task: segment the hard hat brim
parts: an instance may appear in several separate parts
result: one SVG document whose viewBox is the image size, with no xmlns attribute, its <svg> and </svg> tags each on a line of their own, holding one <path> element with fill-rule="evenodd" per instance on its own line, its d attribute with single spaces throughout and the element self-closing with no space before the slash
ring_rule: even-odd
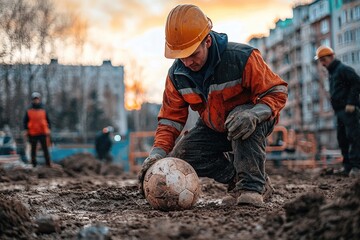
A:
<svg viewBox="0 0 360 240">
<path fill-rule="evenodd" d="M 321 56 L 316 56 L 318 55 L 314 56 L 314 60 L 318 60 L 323 57 L 329 56 L 333 56 L 335 54 L 332 53 L 328 53 L 330 54 L 326 54 Z"/>
<path fill-rule="evenodd" d="M 174 50 L 170 48 L 169 47 L 166 43 L 165 45 L 165 57 L 169 59 L 175 59 L 184 58 L 188 57 L 194 53 L 201 43 L 203 41 L 199 41 L 197 42 L 191 46 L 187 48 L 180 50 Z"/>
</svg>

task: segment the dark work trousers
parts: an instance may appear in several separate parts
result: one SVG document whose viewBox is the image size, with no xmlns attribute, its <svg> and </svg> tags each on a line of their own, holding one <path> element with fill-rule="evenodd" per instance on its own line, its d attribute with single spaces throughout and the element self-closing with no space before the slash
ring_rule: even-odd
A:
<svg viewBox="0 0 360 240">
<path fill-rule="evenodd" d="M 45 135 L 40 135 L 36 136 L 29 136 L 29 141 L 31 145 L 31 161 L 33 166 L 35 167 L 37 164 L 36 155 L 37 147 L 37 143 L 40 142 L 41 146 L 42 149 L 44 154 L 45 162 L 47 166 L 50 166 L 50 157 L 47 144 L 47 136 Z"/>
<path fill-rule="evenodd" d="M 256 191 L 260 193 L 264 192 L 264 187 L 266 179 L 265 168 L 266 153 L 265 152 L 266 137 L 270 134 L 274 126 L 274 120 L 264 122 L 258 125 L 255 131 L 248 139 L 244 140 L 229 141 L 227 138 L 227 132 L 223 133 L 217 132 L 209 128 L 199 119 L 195 127 L 182 137 L 177 143 L 174 148 L 169 154 L 170 157 L 176 157 L 187 161 L 195 170 L 199 177 L 206 177 L 211 178 L 218 182 L 226 184 L 230 184 L 235 180 L 237 181 L 235 190 L 245 190 Z"/>
<path fill-rule="evenodd" d="M 360 169 L 360 113 L 358 108 L 354 112 L 348 113 L 343 110 L 336 112 L 337 122 L 337 136 L 338 142 L 343 158 L 343 164 L 346 172 L 350 172 L 351 168 L 355 167 Z"/>
<path fill-rule="evenodd" d="M 102 161 L 103 160 L 105 160 L 106 163 L 111 163 L 113 159 L 111 154 L 109 153 L 111 152 L 97 152 L 97 158 Z"/>
</svg>

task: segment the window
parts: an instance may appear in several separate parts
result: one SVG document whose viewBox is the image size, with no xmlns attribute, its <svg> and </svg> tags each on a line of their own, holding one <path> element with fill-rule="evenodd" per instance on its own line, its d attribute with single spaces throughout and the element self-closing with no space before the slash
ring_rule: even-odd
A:
<svg viewBox="0 0 360 240">
<path fill-rule="evenodd" d="M 308 84 L 307 82 L 306 89 L 306 98 L 307 100 L 311 100 L 312 94 L 311 95 L 312 91 L 312 84 L 310 81 Z"/>
<path fill-rule="evenodd" d="M 347 12 L 345 11 L 343 11 L 341 15 L 341 19 L 342 21 L 340 22 L 345 23 L 347 22 Z"/>
<path fill-rule="evenodd" d="M 313 107 L 313 111 L 314 113 L 318 113 L 320 109 L 319 108 L 319 104 L 318 103 L 314 103 Z"/>
<path fill-rule="evenodd" d="M 330 42 L 329 38 L 326 38 L 321 40 L 321 45 L 330 46 Z"/>
<path fill-rule="evenodd" d="M 342 0 L 336 0 L 336 8 L 340 8 L 342 4 Z"/>
<path fill-rule="evenodd" d="M 338 37 L 338 45 L 342 45 L 343 43 L 343 38 L 342 34 L 339 34 Z"/>
<path fill-rule="evenodd" d="M 342 24 L 341 17 L 338 17 L 338 27 L 341 28 Z"/>
<path fill-rule="evenodd" d="M 329 92 L 330 86 L 329 81 L 325 81 L 323 82 L 323 86 L 325 90 L 325 91 Z"/>
<path fill-rule="evenodd" d="M 349 30 L 345 32 L 344 35 L 344 43 L 351 43 L 355 41 L 356 35 L 356 31 L 354 30 Z"/>
<path fill-rule="evenodd" d="M 356 56 L 355 52 L 352 52 L 351 55 L 351 63 L 356 63 Z"/>
<path fill-rule="evenodd" d="M 360 19 L 360 5 L 358 6 L 357 6 L 352 10 L 354 10 L 353 19 L 355 21 Z"/>
<path fill-rule="evenodd" d="M 326 112 L 331 110 L 331 106 L 330 101 L 326 98 L 324 98 L 323 106 L 323 110 L 326 111 Z"/>
<path fill-rule="evenodd" d="M 329 25 L 327 20 L 323 20 L 322 22 L 321 20 L 320 26 L 320 30 L 322 34 L 325 34 L 329 32 Z"/>
<path fill-rule="evenodd" d="M 311 90 L 311 93 L 313 94 L 311 94 L 313 99 L 317 99 L 318 97 L 319 87 L 318 82 L 313 82 L 312 86 L 313 86 Z"/>
<path fill-rule="evenodd" d="M 358 64 L 360 61 L 360 51 L 353 51 L 355 52 L 351 52 L 351 60 L 352 64 Z"/>
<path fill-rule="evenodd" d="M 294 95 L 292 91 L 290 90 L 292 89 L 288 89 L 288 98 L 289 100 L 293 100 L 294 99 Z"/>
<path fill-rule="evenodd" d="M 283 62 L 282 63 L 286 65 L 289 64 L 290 64 L 290 58 L 289 54 L 286 54 L 283 59 Z"/>
<path fill-rule="evenodd" d="M 360 42 L 360 28 L 357 28 L 355 31 L 355 41 Z"/>
<path fill-rule="evenodd" d="M 312 103 L 308 103 L 307 106 L 307 108 L 309 112 L 313 111 L 313 107 Z"/>
</svg>

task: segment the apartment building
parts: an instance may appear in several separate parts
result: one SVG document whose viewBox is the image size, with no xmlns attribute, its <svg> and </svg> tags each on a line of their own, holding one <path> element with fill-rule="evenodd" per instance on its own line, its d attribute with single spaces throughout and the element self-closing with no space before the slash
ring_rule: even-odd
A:
<svg viewBox="0 0 360 240">
<path fill-rule="evenodd" d="M 317 47 L 321 45 L 331 46 L 335 51 L 338 58 L 359 71 L 359 58 L 360 44 L 359 35 L 360 21 L 359 17 L 360 0 L 353 1 L 329 0 L 317 0 L 307 4 L 301 4 L 293 7 L 293 18 L 278 21 L 274 29 L 270 29 L 269 36 L 251 38 L 249 44 L 261 49 L 265 60 L 273 70 L 288 82 L 288 101 L 282 113 L 279 124 L 299 132 L 311 132 L 315 133 L 319 145 L 331 148 L 337 148 L 336 133 L 336 122 L 329 98 L 329 87 L 327 71 L 313 59 Z"/>
<path fill-rule="evenodd" d="M 339 59 L 346 64 L 352 66 L 360 75 L 360 0 L 345 0 L 341 1 L 339 0 L 335 2 L 333 7 L 335 10 L 332 16 L 333 27 L 332 36 L 334 44 L 333 46 L 336 54 Z"/>
<path fill-rule="evenodd" d="M 43 101 L 48 106 L 55 105 L 57 109 L 63 108 L 61 98 L 73 99 L 77 99 L 75 114 L 79 116 L 79 125 L 78 130 L 85 133 L 89 131 L 97 131 L 100 129 L 86 129 L 87 122 L 91 104 L 91 98 L 96 99 L 97 107 L 103 112 L 107 119 L 110 119 L 120 134 L 124 135 L 128 132 L 127 115 L 124 105 L 124 95 L 125 91 L 124 78 L 124 66 L 113 66 L 110 61 L 105 61 L 100 65 L 67 65 L 59 64 L 57 60 L 54 59 L 48 64 L 6 65 L 0 65 L 0 75 L 12 82 L 18 82 L 16 89 L 9 89 L 15 93 L 8 93 L 8 95 L 15 95 L 20 96 L 25 107 L 29 101 L 24 101 L 24 97 L 30 95 L 29 92 L 36 91 L 43 93 Z M 81 101 L 81 107 L 78 105 Z"/>
</svg>

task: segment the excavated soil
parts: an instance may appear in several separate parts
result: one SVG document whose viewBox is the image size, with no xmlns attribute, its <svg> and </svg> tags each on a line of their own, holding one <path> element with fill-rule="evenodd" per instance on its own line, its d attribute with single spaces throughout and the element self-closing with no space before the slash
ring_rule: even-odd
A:
<svg viewBox="0 0 360 240">
<path fill-rule="evenodd" d="M 300 170 L 274 169 L 269 165 L 268 169 L 275 191 L 265 207 L 238 206 L 226 207 L 219 204 L 226 191 L 226 186 L 205 178 L 201 179 L 202 194 L 198 203 L 191 210 L 165 212 L 152 209 L 137 191 L 136 177 L 123 171 L 118 165 L 110 165 L 99 162 L 90 155 L 80 154 L 63 160 L 60 165 L 55 165 L 51 168 L 41 167 L 33 168 L 20 166 L 12 168 L 0 169 L 0 239 L 205 239 L 339 239 L 360 239 L 360 179 L 332 175 L 319 169 Z"/>
</svg>

